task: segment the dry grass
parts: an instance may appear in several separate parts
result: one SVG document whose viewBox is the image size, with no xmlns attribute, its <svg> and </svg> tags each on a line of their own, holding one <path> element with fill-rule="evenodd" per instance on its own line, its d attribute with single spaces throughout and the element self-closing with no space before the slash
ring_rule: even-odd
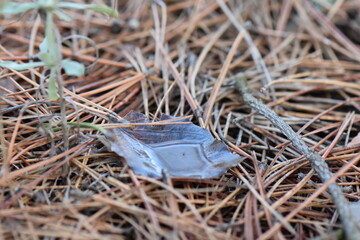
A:
<svg viewBox="0 0 360 240">
<path fill-rule="evenodd" d="M 340 227 L 336 210 L 329 195 L 308 163 L 280 132 L 265 119 L 243 104 L 241 97 L 234 87 L 236 77 L 245 76 L 253 93 L 276 111 L 305 141 L 325 158 L 348 199 L 355 202 L 360 200 L 359 140 L 351 142 L 360 130 L 360 49 L 356 44 L 360 42 L 358 28 L 360 16 L 351 10 L 360 8 L 360 1 L 317 1 L 315 5 L 308 1 L 227 1 L 227 6 L 237 18 L 237 27 L 231 23 L 231 17 L 218 6 L 221 1 L 166 1 L 166 8 L 161 1 L 119 1 L 120 19 L 115 21 L 98 14 L 71 12 L 73 23 L 56 21 L 63 37 L 75 34 L 90 36 L 100 51 L 100 57 L 84 78 L 69 78 L 65 74 L 67 121 L 82 121 L 106 125 L 108 113 L 115 112 L 122 117 L 131 110 L 143 112 L 150 116 L 159 112 L 179 116 L 194 115 L 194 122 L 205 127 L 216 137 L 226 140 L 229 146 L 247 159 L 218 179 L 153 179 L 136 175 L 115 155 L 102 148 L 94 130 L 72 128 L 69 139 L 70 147 L 65 149 L 61 131 L 53 131 L 43 123 L 58 123 L 60 108 L 58 102 L 48 102 L 42 69 L 18 72 L 0 68 L 1 118 L 0 238 L 5 239 L 200 239 L 301 239 L 334 234 Z M 35 54 L 43 36 L 43 26 L 34 14 L 26 14 L 18 19 L 2 19 L 0 24 L 4 30 L 0 34 L 0 59 L 28 61 L 30 55 Z M 77 38 L 62 49 L 63 55 L 89 65 L 96 60 L 93 46 Z M 253 57 L 257 50 L 263 59 Z M 266 65 L 268 74 L 261 64 L 262 60 Z M 239 27 L 247 30 L 239 32 Z"/>
</svg>

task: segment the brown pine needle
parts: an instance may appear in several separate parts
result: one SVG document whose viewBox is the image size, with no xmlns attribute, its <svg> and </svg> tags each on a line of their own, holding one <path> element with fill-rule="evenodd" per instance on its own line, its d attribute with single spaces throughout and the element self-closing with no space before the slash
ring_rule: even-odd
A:
<svg viewBox="0 0 360 240">
<path fill-rule="evenodd" d="M 359 1 L 253 1 L 249 0 L 237 1 L 213 0 L 205 1 L 175 1 L 153 0 L 111 1 L 99 0 L 95 4 L 110 4 L 121 13 L 118 19 L 108 18 L 94 11 L 64 9 L 64 13 L 72 18 L 70 22 L 55 17 L 55 25 L 64 43 L 59 46 L 64 59 L 80 62 L 86 66 L 85 76 L 69 76 L 62 71 L 65 102 L 50 101 L 47 96 L 49 70 L 44 67 L 18 71 L 0 67 L 0 226 L 0 239 L 134 239 L 293 239 L 296 230 L 296 239 L 325 239 L 348 232 L 353 225 L 342 226 L 344 213 L 326 189 L 336 182 L 342 191 L 338 198 L 355 205 L 360 199 L 360 170 L 358 156 L 360 149 L 356 136 L 360 130 L 360 73 L 359 54 L 360 32 L 358 21 L 360 14 L 353 10 L 360 8 Z M 233 153 L 241 156 L 241 162 L 218 178 L 208 179 L 169 178 L 166 174 L 160 180 L 133 174 L 126 161 L 106 149 L 101 141 L 102 133 L 86 126 L 96 124 L 103 128 L 132 128 L 137 125 L 120 120 L 131 111 L 146 113 L 151 121 L 147 127 L 174 124 L 188 124 L 177 120 L 188 120 L 207 129 L 214 137 L 222 140 Z M 39 47 L 44 38 L 45 28 L 39 11 L 32 11 L 25 14 L 7 15 L 0 19 L 0 61 L 15 61 L 19 64 L 39 61 Z M 239 77 L 245 77 L 253 94 L 271 108 L 299 135 L 306 145 L 320 154 L 333 175 L 324 183 L 301 152 L 270 121 L 243 102 L 234 84 Z M 58 127 L 65 121 L 72 124 L 66 136 Z M 160 121 L 163 113 L 177 118 Z M 111 123 L 108 119 L 120 119 L 118 124 Z M 89 1 L 79 0 L 75 4 L 81 4 Z M 270 94 L 263 92 L 268 86 Z M 169 162 L 180 160 L 174 157 Z"/>
</svg>

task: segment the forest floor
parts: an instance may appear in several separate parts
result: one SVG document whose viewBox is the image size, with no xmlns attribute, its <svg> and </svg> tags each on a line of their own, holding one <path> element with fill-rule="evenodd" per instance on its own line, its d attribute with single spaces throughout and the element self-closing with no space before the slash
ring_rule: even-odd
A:
<svg viewBox="0 0 360 240">
<path fill-rule="evenodd" d="M 360 139 L 360 12 L 360 2 L 355 0 L 343 1 L 278 0 L 274 1 L 214 1 L 150 1 L 134 0 L 116 2 L 120 17 L 115 19 L 89 11 L 65 11 L 74 19 L 70 23 L 56 18 L 56 26 L 63 38 L 71 36 L 60 48 L 64 58 L 76 60 L 88 66 L 84 77 L 71 77 L 63 74 L 65 91 L 66 117 L 67 122 L 89 122 L 108 128 L 109 114 L 114 113 L 122 117 L 132 110 L 143 113 L 150 118 L 156 113 L 163 113 L 177 117 L 192 116 L 192 122 L 205 128 L 216 138 L 224 141 L 231 150 L 242 156 L 242 162 L 217 178 L 203 179 L 177 178 L 153 178 L 135 174 L 123 159 L 106 149 L 99 139 L 100 133 L 91 129 L 72 127 L 66 139 L 62 130 L 50 128 L 46 123 L 58 123 L 61 117 L 59 100 L 50 102 L 47 93 L 47 72 L 42 68 L 20 71 L 0 68 L 0 140 L 1 144 L 0 207 L 0 239 L 282 239 L 335 238 L 342 233 L 342 226 L 335 206 L 329 193 L 320 189 L 323 184 L 306 159 L 271 122 L 247 106 L 235 86 L 236 79 L 244 76 L 252 93 L 275 111 L 312 148 L 321 154 L 334 174 L 339 173 L 337 181 L 350 203 L 358 222 L 360 222 L 360 165 L 359 161 Z M 44 36 L 44 24 L 35 12 L 29 12 L 16 17 L 2 17 L 0 21 L 0 59 L 27 62 L 37 53 Z M 92 42 L 78 36 L 87 36 Z"/>
</svg>

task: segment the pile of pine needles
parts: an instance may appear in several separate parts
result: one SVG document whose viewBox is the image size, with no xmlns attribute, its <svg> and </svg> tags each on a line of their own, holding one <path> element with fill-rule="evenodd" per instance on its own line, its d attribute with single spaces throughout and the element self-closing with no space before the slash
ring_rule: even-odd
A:
<svg viewBox="0 0 360 240">
<path fill-rule="evenodd" d="M 64 139 L 62 129 L 51 126 L 60 123 L 60 101 L 49 101 L 46 90 L 46 73 L 40 68 L 22 72 L 0 68 L 0 139 L 1 143 L 0 208 L 0 239 L 7 239 L 161 239 L 299 239 L 340 235 L 342 230 L 336 209 L 330 196 L 304 156 L 269 121 L 245 104 L 235 85 L 236 79 L 244 77 L 251 92 L 270 107 L 301 136 L 308 146 L 320 153 L 334 173 L 340 172 L 337 183 L 341 186 L 345 196 L 352 204 L 359 223 L 360 177 L 359 159 L 360 141 L 360 47 L 360 14 L 352 9 L 360 9 L 360 1 L 313 1 L 307 0 L 247 1 L 151 1 L 133 0 L 116 3 L 121 18 L 115 20 L 94 12 L 68 11 L 74 22 L 55 21 L 62 37 L 72 36 L 61 45 L 62 56 L 84 63 L 87 67 L 86 76 L 76 78 L 63 75 L 64 80 L 67 122 L 92 122 L 108 128 L 108 115 L 113 112 L 122 117 L 132 110 L 139 111 L 150 117 L 159 113 L 177 116 L 193 115 L 193 122 L 209 130 L 213 136 L 226 142 L 231 150 L 247 158 L 218 179 L 156 179 L 135 175 L 123 160 L 103 147 L 95 130 L 73 127 L 68 138 Z M 3 17 L 0 21 L 0 60 L 31 61 L 43 39 L 44 27 L 36 12 L 10 19 Z M 78 36 L 89 37 L 96 45 Z"/>
</svg>

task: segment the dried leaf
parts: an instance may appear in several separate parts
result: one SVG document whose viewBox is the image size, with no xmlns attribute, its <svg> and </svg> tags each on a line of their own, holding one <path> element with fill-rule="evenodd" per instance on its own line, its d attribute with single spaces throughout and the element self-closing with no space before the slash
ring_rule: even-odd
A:
<svg viewBox="0 0 360 240">
<path fill-rule="evenodd" d="M 193 124 L 187 120 L 176 120 L 176 118 L 166 115 L 162 115 L 159 120 L 165 120 L 174 119 L 172 123 L 186 122 L 190 124 L 153 125 L 136 125 L 133 129 L 127 128 L 117 128 L 110 130 L 110 134 L 107 139 L 110 150 L 125 158 L 128 164 L 136 174 L 154 177 L 162 177 L 162 171 L 167 172 L 171 177 L 206 178 L 217 177 L 224 173 L 230 167 L 234 166 L 240 162 L 240 156 L 234 154 L 229 151 L 224 143 L 213 138 L 209 132 L 202 128 Z M 124 118 L 131 123 L 150 123 L 142 113 L 131 112 Z"/>
</svg>

